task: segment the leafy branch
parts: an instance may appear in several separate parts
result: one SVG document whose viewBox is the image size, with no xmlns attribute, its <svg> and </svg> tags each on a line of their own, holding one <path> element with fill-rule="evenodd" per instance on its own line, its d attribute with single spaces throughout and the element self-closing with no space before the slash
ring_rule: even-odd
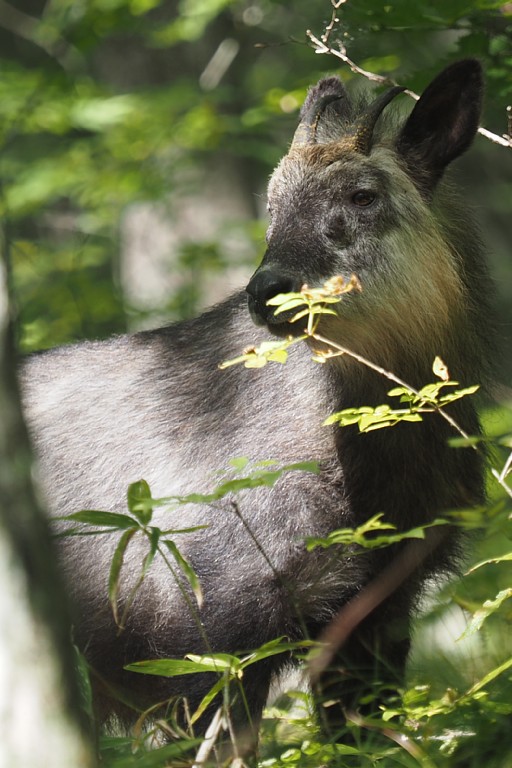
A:
<svg viewBox="0 0 512 768">
<path fill-rule="evenodd" d="M 373 430 L 397 425 L 402 422 L 417 422 L 422 421 L 422 415 L 439 411 L 445 406 L 467 395 L 474 394 L 479 388 L 478 384 L 441 395 L 442 388 L 459 386 L 458 382 L 449 380 L 426 385 L 416 393 L 403 386 L 392 389 L 387 394 L 391 397 L 399 397 L 401 403 L 408 403 L 408 408 L 397 409 L 385 404 L 374 408 L 366 406 L 346 409 L 332 415 L 323 424 L 328 425 L 336 423 L 342 426 L 357 424 L 361 432 L 368 432 Z M 436 362 L 441 359 L 436 358 L 434 369 Z"/>
<path fill-rule="evenodd" d="M 222 370 L 237 364 L 243 363 L 246 368 L 259 368 L 264 366 L 269 362 L 286 363 L 288 356 L 288 350 L 292 345 L 310 338 L 319 338 L 316 334 L 321 315 L 336 315 L 335 311 L 328 306 L 339 302 L 342 295 L 355 290 L 360 292 L 361 286 L 357 277 L 353 274 L 348 282 L 341 276 L 333 277 L 321 287 L 314 289 L 304 284 L 300 292 L 292 292 L 284 294 L 279 294 L 269 300 L 266 305 L 274 307 L 276 315 L 303 307 L 291 318 L 290 322 L 294 322 L 307 317 L 307 326 L 303 334 L 295 337 L 290 335 L 283 340 L 273 341 L 266 341 L 255 347 L 247 347 L 240 356 L 221 363 L 218 367 Z M 317 362 L 325 362 L 326 353 L 318 352 L 314 358 Z"/>
<path fill-rule="evenodd" d="M 59 518 L 61 521 L 84 524 L 86 528 L 72 528 L 59 535 L 76 535 L 109 534 L 122 532 L 111 561 L 108 584 L 108 595 L 114 619 L 120 634 L 125 628 L 127 619 L 136 596 L 148 573 L 157 553 L 160 555 L 171 571 L 194 615 L 197 613 L 187 593 L 167 556 L 171 555 L 192 591 L 198 606 L 201 606 L 203 598 L 201 587 L 196 574 L 188 560 L 182 555 L 171 536 L 189 533 L 204 529 L 205 525 L 163 531 L 159 528 L 151 525 L 154 509 L 159 502 L 152 498 L 149 486 L 144 479 L 129 485 L 127 496 L 128 514 L 91 510 L 81 511 Z M 147 538 L 148 550 L 142 561 L 140 572 L 124 603 L 123 612 L 119 613 L 119 596 L 121 584 L 121 575 L 128 547 L 136 536 Z"/>
<path fill-rule="evenodd" d="M 512 658 L 509 658 L 486 674 L 462 694 L 450 688 L 441 699 L 430 700 L 428 686 L 418 686 L 411 691 L 407 692 L 405 696 L 405 707 L 398 709 L 388 708 L 383 713 L 383 720 L 388 721 L 399 715 L 404 716 L 410 721 L 418 723 L 426 718 L 430 719 L 437 716 L 450 714 L 481 701 L 485 702 L 487 695 L 484 689 L 502 675 L 510 670 L 512 666 Z M 511 714 L 512 706 L 506 705 L 506 713 Z"/>
<path fill-rule="evenodd" d="M 338 356 L 346 355 L 377 372 L 397 385 L 387 393 L 389 397 L 399 398 L 400 408 L 386 404 L 373 407 L 348 408 L 330 416 L 323 424 L 356 425 L 362 433 L 393 426 L 403 422 L 421 422 L 425 414 L 437 413 L 448 422 L 460 437 L 456 438 L 457 444 L 479 451 L 483 438 L 470 437 L 444 408 L 450 404 L 477 391 L 478 385 L 460 388 L 458 382 L 451 380 L 447 367 L 439 357 L 434 360 L 433 371 L 438 380 L 416 390 L 395 375 L 354 352 L 326 338 L 318 332 L 318 325 L 323 315 L 336 314 L 332 306 L 341 300 L 344 293 L 361 287 L 355 278 L 346 283 L 342 278 L 334 278 L 321 288 L 313 290 L 305 285 L 302 292 L 276 296 L 267 303 L 276 308 L 274 313 L 297 311 L 288 322 L 306 321 L 306 328 L 301 336 L 274 342 L 247 350 L 242 356 L 226 363 L 221 367 L 242 362 L 248 367 L 262 366 L 271 361 L 285 363 L 289 347 L 298 341 L 321 342 L 322 350 L 314 350 L 313 359 L 321 363 Z M 427 532 L 426 528 L 447 524 L 442 520 L 436 520 L 430 525 L 402 533 L 377 515 L 357 528 L 336 530 L 323 539 L 309 539 L 306 543 L 308 550 L 335 545 L 356 546 L 365 549 L 386 546 L 404 539 L 427 539 L 424 551 L 418 555 L 424 557 L 443 533 L 435 531 Z M 490 672 L 478 685 L 448 704 L 441 702 L 429 702 L 427 715 L 445 714 L 470 702 L 486 684 L 509 668 L 509 663 Z M 464 635 L 469 635 L 479 630 L 487 618 L 500 610 L 512 596 L 512 588 L 500 590 L 495 598 L 486 600 L 481 607 L 472 610 L 473 616 Z M 329 642 L 321 652 L 315 651 L 309 664 L 312 677 L 330 661 L 330 647 Z M 492 467 L 492 474 L 508 495 L 512 497 L 512 490 L 505 480 L 512 470 L 512 451 L 500 472 Z M 350 624 L 350 612 L 365 611 L 365 605 L 347 607 L 340 618 L 345 628 Z M 512 552 L 479 564 L 472 570 L 491 563 L 511 561 Z M 408 564 L 404 561 L 399 568 L 401 580 Z M 422 717 L 419 708 L 412 714 Z M 502 444 L 510 448 L 508 437 Z M 376 602 L 380 597 L 370 594 Z M 333 637 L 339 631 L 334 626 Z M 391 588 L 395 584 L 390 576 Z M 462 520 L 461 525 L 467 525 L 467 521 Z M 379 586 L 383 589 L 384 578 Z"/>
<path fill-rule="evenodd" d="M 305 285 L 300 292 L 276 295 L 266 303 L 276 308 L 274 314 L 299 309 L 297 313 L 290 318 L 289 322 L 294 323 L 301 319 L 307 319 L 306 327 L 301 335 L 276 341 L 264 342 L 258 346 L 247 348 L 240 356 L 220 364 L 221 369 L 242 363 L 249 368 L 261 367 L 270 362 L 286 363 L 290 346 L 301 341 L 317 342 L 322 345 L 320 349 L 314 349 L 313 360 L 319 363 L 324 363 L 333 358 L 343 356 L 350 357 L 396 384 L 387 394 L 391 397 L 398 397 L 404 408 L 393 408 L 388 404 L 382 404 L 375 407 L 366 406 L 345 409 L 330 416 L 323 424 L 328 425 L 336 423 L 343 427 L 357 424 L 362 433 L 393 426 L 403 422 L 420 422 L 425 414 L 436 413 L 446 420 L 462 439 L 462 444 L 476 451 L 480 450 L 480 440 L 469 436 L 444 407 L 461 398 L 475 393 L 480 388 L 476 385 L 458 389 L 459 383 L 451 380 L 447 367 L 439 356 L 433 361 L 433 371 L 439 381 L 425 385 L 419 391 L 396 375 L 346 347 L 323 336 L 317 329 L 322 315 L 335 315 L 332 305 L 338 303 L 344 294 L 354 290 L 362 290 L 357 278 L 353 275 L 348 282 L 342 276 L 336 276 L 317 289 L 312 289 Z M 512 451 L 501 471 L 491 468 L 492 475 L 512 499 L 512 490 L 505 480 L 512 470 Z"/>
<path fill-rule="evenodd" d="M 379 513 L 354 529 L 350 528 L 338 529 L 333 531 L 323 538 L 315 538 L 311 537 L 306 540 L 306 546 L 309 552 L 318 547 L 327 548 L 336 545 L 351 546 L 356 545 L 364 549 L 377 549 L 390 546 L 406 539 L 425 539 L 426 530 L 432 527 L 447 524 L 447 520 L 437 519 L 427 524 L 402 532 L 397 532 L 396 526 L 383 520 L 383 514 Z"/>
<path fill-rule="evenodd" d="M 191 718 L 191 724 L 195 723 L 205 712 L 217 695 L 233 682 L 238 683 L 242 680 L 246 669 L 256 663 L 273 656 L 294 651 L 303 651 L 307 648 L 315 645 L 314 641 L 302 640 L 298 642 L 289 642 L 283 637 L 279 637 L 246 654 L 239 655 L 224 653 L 214 653 L 206 655 L 187 654 L 185 659 L 160 659 L 136 662 L 125 666 L 128 671 L 165 677 L 171 677 L 208 672 L 219 675 L 219 679 L 205 695 Z"/>
<path fill-rule="evenodd" d="M 260 487 L 272 487 L 283 474 L 291 471 L 318 472 L 318 465 L 314 462 L 299 462 L 282 466 L 271 460 L 252 463 L 252 471 L 241 477 L 231 476 L 221 481 L 210 493 L 203 494 L 197 493 L 153 499 L 148 482 L 142 480 L 131 484 L 128 489 L 127 498 L 128 514 L 94 510 L 84 510 L 57 518 L 61 521 L 81 525 L 64 531 L 60 536 L 77 536 L 122 533 L 111 560 L 108 585 L 109 600 L 115 622 L 120 632 L 124 630 L 133 602 L 149 571 L 157 554 L 162 558 L 173 575 L 202 633 L 203 632 L 196 608 L 178 576 L 181 572 L 192 592 L 198 608 L 202 606 L 203 596 L 199 580 L 191 564 L 182 553 L 174 540 L 175 536 L 197 532 L 208 527 L 206 524 L 193 527 L 163 530 L 152 524 L 154 511 L 157 506 L 177 507 L 188 504 L 201 504 L 210 505 L 231 494 Z M 144 537 L 149 547 L 142 561 L 139 574 L 124 601 L 123 612 L 119 614 L 121 579 L 127 549 L 136 538 Z M 230 460 L 230 475 L 246 470 L 250 464 L 249 459 L 242 457 Z"/>
</svg>

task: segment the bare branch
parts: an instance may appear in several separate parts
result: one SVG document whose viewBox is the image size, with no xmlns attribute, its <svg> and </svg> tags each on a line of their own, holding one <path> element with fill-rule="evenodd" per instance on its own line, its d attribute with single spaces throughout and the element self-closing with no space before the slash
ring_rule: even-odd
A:
<svg viewBox="0 0 512 768">
<path fill-rule="evenodd" d="M 325 28 L 323 35 L 321 36 L 321 40 L 326 44 L 328 43 L 330 35 L 333 30 L 335 26 L 340 20 L 337 14 L 338 9 L 347 1 L 345 0 L 330 0 L 333 8 L 331 19 L 329 23 Z"/>
<path fill-rule="evenodd" d="M 500 136 L 487 130 L 481 126 L 478 130 L 479 133 L 486 138 L 495 143 L 505 147 L 512 148 L 512 136 L 506 135 Z"/>
<path fill-rule="evenodd" d="M 324 41 L 324 36 L 321 38 L 316 37 L 311 30 L 307 30 L 307 36 L 313 44 L 315 49 L 315 53 L 322 54 L 330 54 L 340 59 L 349 66 L 353 72 L 361 75 L 365 78 L 383 85 L 396 85 L 395 81 L 390 78 L 367 71 L 355 64 L 347 55 L 346 47 L 340 43 L 340 50 L 337 50 L 327 45 Z"/>
<path fill-rule="evenodd" d="M 336 12 L 345 0 L 331 0 L 334 8 L 331 20 L 320 37 L 315 36 L 311 30 L 307 30 L 306 34 L 313 45 L 315 53 L 332 55 L 348 65 L 352 72 L 360 75 L 373 82 L 388 86 L 401 85 L 392 78 L 374 73 L 364 69 L 355 63 L 348 55 L 346 46 L 339 40 L 339 51 L 328 44 L 330 36 L 335 26 L 340 20 Z M 507 109 L 508 117 L 508 133 L 501 136 L 481 127 L 477 130 L 480 134 L 494 143 L 505 147 L 512 148 L 512 111 L 510 105 Z M 419 100 L 419 95 L 406 88 L 405 93 L 415 100 Z"/>
<path fill-rule="evenodd" d="M 202 768 L 205 764 L 215 746 L 218 736 L 225 726 L 222 708 L 220 706 L 216 711 L 208 727 L 203 740 L 197 753 L 192 768 Z"/>
<path fill-rule="evenodd" d="M 321 650 L 313 655 L 309 664 L 309 673 L 312 684 L 317 683 L 321 675 L 333 661 L 337 653 L 357 627 L 377 608 L 397 590 L 420 566 L 425 560 L 442 542 L 448 534 L 447 528 L 431 528 L 425 535 L 425 539 L 411 542 L 393 559 L 389 565 L 352 600 L 345 605 L 318 638 Z"/>
</svg>

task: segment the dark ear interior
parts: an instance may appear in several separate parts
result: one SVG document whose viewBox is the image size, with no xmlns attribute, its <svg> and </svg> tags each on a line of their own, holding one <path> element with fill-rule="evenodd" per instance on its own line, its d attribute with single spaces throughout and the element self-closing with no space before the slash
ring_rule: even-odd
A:
<svg viewBox="0 0 512 768">
<path fill-rule="evenodd" d="M 478 128 L 480 116 L 483 91 L 483 79 L 481 66 L 476 60 L 468 59 L 458 62 L 446 68 L 428 85 L 402 129 L 397 142 L 397 149 L 407 162 L 412 174 L 417 176 L 421 183 L 432 188 L 441 177 L 447 165 L 466 150 L 470 145 Z"/>
</svg>

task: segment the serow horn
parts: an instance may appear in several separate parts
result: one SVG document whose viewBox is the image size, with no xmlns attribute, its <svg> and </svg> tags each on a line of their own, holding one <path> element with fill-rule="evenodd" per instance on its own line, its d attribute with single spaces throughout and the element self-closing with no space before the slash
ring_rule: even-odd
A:
<svg viewBox="0 0 512 768">
<path fill-rule="evenodd" d="M 354 131 L 354 149 L 363 154 L 368 155 L 371 149 L 374 129 L 378 119 L 384 109 L 397 95 L 406 89 L 401 86 L 395 86 L 379 96 L 371 103 L 365 112 L 356 123 Z"/>
</svg>

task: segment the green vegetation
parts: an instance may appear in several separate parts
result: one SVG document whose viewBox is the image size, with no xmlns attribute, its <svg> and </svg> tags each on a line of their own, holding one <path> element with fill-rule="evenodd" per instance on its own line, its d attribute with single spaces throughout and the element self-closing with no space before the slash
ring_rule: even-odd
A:
<svg viewBox="0 0 512 768">
<path fill-rule="evenodd" d="M 248 275 L 264 249 L 260 200 L 267 176 L 290 139 L 307 86 L 322 73 L 336 71 L 356 85 L 365 79 L 333 55 L 315 55 L 306 29 L 319 39 L 329 25 L 333 8 L 327 0 L 179 0 L 50 0 L 45 4 L 29 0 L 0 4 L 0 213 L 5 229 L 18 316 L 20 350 L 27 351 L 188 316 L 211 301 L 210 281 L 241 265 Z M 269 707 L 262 727 L 260 768 L 318 768 L 322 765 L 445 768 L 512 766 L 511 538 L 510 452 L 512 448 L 511 390 L 512 357 L 500 355 L 498 375 L 500 403 L 484 412 L 493 471 L 489 473 L 489 506 L 468 510 L 449 521 L 475 532 L 475 548 L 465 575 L 447 584 L 426 603 L 417 627 L 407 686 L 378 720 L 347 723 L 347 744 L 323 741 L 306 691 L 291 689 Z M 366 71 L 393 79 L 417 91 L 450 60 L 475 55 L 485 64 L 488 84 L 485 126 L 500 136 L 508 130 L 506 107 L 512 100 L 512 5 L 494 0 L 341 1 L 327 42 Z M 498 290 L 498 321 L 504 337 L 511 322 L 510 212 L 512 196 L 507 166 L 512 150 L 481 137 L 459 171 L 491 247 Z M 110 599 L 114 610 L 125 555 L 134 536 L 147 537 L 148 554 L 141 564 L 140 583 L 157 556 L 187 581 L 199 603 L 202 587 L 178 547 L 182 531 L 163 531 L 151 526 L 153 504 L 150 489 L 141 481 L 129 490 L 126 516 L 82 511 L 69 520 L 83 532 L 120 537 L 110 576 Z M 126 254 L 134 216 L 152 210 L 178 235 L 173 239 L 163 227 L 161 278 L 172 288 L 152 306 L 139 304 L 127 277 Z M 201 741 L 181 733 L 175 742 L 154 748 L 143 712 L 132 737 L 108 736 L 101 740 L 102 764 L 110 768 L 193 765 Z M 362 430 L 438 416 L 423 414 L 471 392 L 436 374 L 440 380 L 416 392 L 394 378 L 401 408 L 369 412 L 362 408 L 330 417 L 342 425 L 357 422 Z M 145 673 L 173 675 L 213 668 L 220 675 L 205 706 L 216 697 L 227 705 L 232 682 L 243 687 L 244 668 L 270 653 L 295 653 L 306 668 L 314 651 L 279 640 L 238 657 L 220 656 L 159 663 Z M 372 519 L 365 529 L 334 531 L 331 541 L 309 542 L 310 546 L 342 545 L 355 548 L 391 544 L 398 536 L 383 519 Z M 277 481 L 280 472 L 271 466 L 248 467 L 242 459 L 233 465 L 233 477 L 221 479 L 216 496 Z M 226 213 L 213 229 L 203 229 L 204 196 L 221 185 L 224 175 L 233 189 L 231 200 L 243 200 L 245 214 L 227 204 Z M 238 361 L 254 367 L 286 360 L 286 347 L 279 342 L 244 353 Z M 135 250 L 141 285 L 145 284 L 146 230 Z M 180 230 L 183 198 L 200 212 Z M 481 449 L 469 436 L 457 436 L 453 450 Z M 325 294 L 309 296 L 309 306 L 327 311 Z M 421 540 L 426 531 L 419 529 L 399 535 Z M 194 498 L 171 500 L 176 504 L 202 500 L 200 486 Z M 359 730 L 376 738 L 359 743 Z M 122 629 L 125 615 L 115 617 Z"/>
</svg>

